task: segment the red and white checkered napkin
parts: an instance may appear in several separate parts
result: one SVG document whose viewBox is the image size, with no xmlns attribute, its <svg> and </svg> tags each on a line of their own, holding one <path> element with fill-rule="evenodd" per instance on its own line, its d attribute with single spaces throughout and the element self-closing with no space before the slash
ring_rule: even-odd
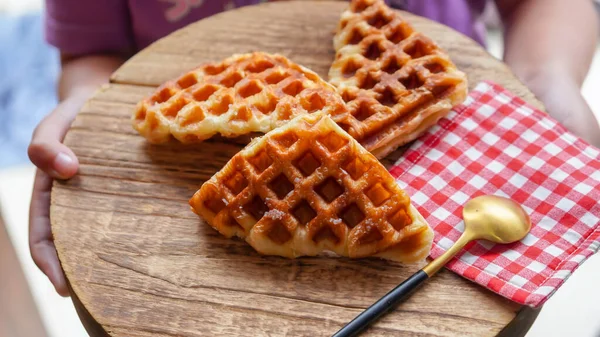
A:
<svg viewBox="0 0 600 337">
<path fill-rule="evenodd" d="M 520 242 L 509 245 L 495 245 L 484 241 L 472 244 L 447 266 L 451 270 L 516 302 L 535 307 L 542 305 L 579 266 L 600 248 L 600 151 L 572 134 L 546 114 L 533 108 L 498 85 L 484 81 L 473 90 L 467 100 L 416 142 L 390 170 L 435 231 L 435 238 L 431 253 L 432 258 L 438 257 L 456 241 L 464 229 L 462 218 L 462 206 L 473 197 L 484 194 L 492 194 L 508 197 L 523 205 L 533 223 L 531 233 Z"/>
</svg>

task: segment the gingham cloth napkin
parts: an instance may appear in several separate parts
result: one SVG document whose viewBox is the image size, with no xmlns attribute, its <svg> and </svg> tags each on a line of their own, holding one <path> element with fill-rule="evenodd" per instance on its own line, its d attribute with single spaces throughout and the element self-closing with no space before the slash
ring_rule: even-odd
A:
<svg viewBox="0 0 600 337">
<path fill-rule="evenodd" d="M 546 114 L 533 108 L 501 87 L 490 82 L 482 82 L 473 90 L 463 105 L 457 108 L 417 141 L 390 170 L 402 188 L 408 192 L 412 201 L 434 229 L 435 237 L 431 253 L 432 258 L 438 257 L 455 242 L 463 231 L 462 207 L 470 199 L 481 194 L 491 194 L 508 197 L 523 205 L 533 224 L 530 234 L 520 242 L 508 245 L 495 245 L 481 240 L 469 246 L 446 266 L 456 273 L 516 302 L 535 307 L 542 305 L 585 260 L 597 251 L 600 245 L 600 151 L 572 134 Z"/>
</svg>

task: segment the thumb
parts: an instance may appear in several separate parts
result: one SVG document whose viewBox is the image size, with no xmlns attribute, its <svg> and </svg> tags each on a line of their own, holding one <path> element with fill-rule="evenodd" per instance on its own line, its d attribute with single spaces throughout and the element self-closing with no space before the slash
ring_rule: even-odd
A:
<svg viewBox="0 0 600 337">
<path fill-rule="evenodd" d="M 33 164 L 54 178 L 61 179 L 66 179 L 71 177 L 77 172 L 79 165 L 77 157 L 71 149 L 61 143 L 76 113 L 77 109 L 73 112 L 66 107 L 62 108 L 59 106 L 40 123 L 33 134 L 31 142 L 28 148 L 28 155 Z"/>
</svg>

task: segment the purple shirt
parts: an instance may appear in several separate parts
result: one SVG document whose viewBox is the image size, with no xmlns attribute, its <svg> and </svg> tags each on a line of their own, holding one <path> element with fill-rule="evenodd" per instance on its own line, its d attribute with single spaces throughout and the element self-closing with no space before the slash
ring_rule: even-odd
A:
<svg viewBox="0 0 600 337">
<path fill-rule="evenodd" d="M 47 41 L 65 53 L 74 55 L 103 52 L 137 51 L 147 46 L 154 41 L 193 22 L 229 9 L 264 2 L 264 0 L 96 0 L 46 0 L 45 32 Z M 387 0 L 393 7 L 411 12 L 445 24 L 483 44 L 484 38 L 484 26 L 478 19 L 485 6 L 486 0 Z"/>
</svg>

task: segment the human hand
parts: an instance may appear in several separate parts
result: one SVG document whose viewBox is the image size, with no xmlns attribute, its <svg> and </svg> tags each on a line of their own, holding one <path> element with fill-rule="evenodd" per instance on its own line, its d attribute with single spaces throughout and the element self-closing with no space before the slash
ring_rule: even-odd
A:
<svg viewBox="0 0 600 337">
<path fill-rule="evenodd" d="M 33 134 L 28 150 L 29 159 L 38 167 L 36 174 L 30 207 L 29 241 L 32 258 L 41 271 L 47 276 L 59 294 L 63 296 L 69 296 L 67 284 L 60 265 L 54 244 L 50 224 L 50 196 L 53 179 L 68 179 L 77 173 L 79 165 L 78 160 L 73 151 L 62 143 L 66 133 L 78 112 L 85 102 L 96 90 L 99 86 L 107 82 L 111 74 L 124 62 L 124 58 L 116 55 L 96 54 L 74 57 L 67 55 L 61 54 L 62 71 L 58 85 L 58 95 L 61 102 L 37 127 Z"/>
<path fill-rule="evenodd" d="M 595 52 L 598 39 L 598 18 L 592 1 L 530 0 L 496 0 L 498 11 L 504 24 L 504 60 L 518 77 L 522 80 L 545 105 L 548 113 L 576 135 L 596 146 L 600 146 L 600 128 L 598 122 L 581 94 L 580 89 L 587 75 Z"/>
<path fill-rule="evenodd" d="M 600 125 L 581 93 L 579 87 L 575 81 L 570 81 L 564 77 L 559 81 L 547 81 L 542 89 L 538 84 L 538 90 L 535 90 L 545 106 L 549 114 L 573 133 L 600 149 Z"/>
<path fill-rule="evenodd" d="M 79 165 L 78 160 L 73 151 L 61 143 L 72 122 L 87 96 L 83 95 L 77 95 L 63 101 L 47 116 L 41 122 L 34 131 L 28 150 L 29 158 L 37 167 L 30 207 L 29 222 L 29 242 L 31 256 L 38 267 L 49 279 L 61 296 L 68 296 L 69 292 L 56 252 L 51 231 L 49 213 L 51 188 L 54 179 L 67 179 L 76 174 Z"/>
</svg>

